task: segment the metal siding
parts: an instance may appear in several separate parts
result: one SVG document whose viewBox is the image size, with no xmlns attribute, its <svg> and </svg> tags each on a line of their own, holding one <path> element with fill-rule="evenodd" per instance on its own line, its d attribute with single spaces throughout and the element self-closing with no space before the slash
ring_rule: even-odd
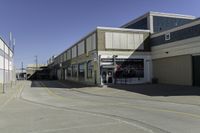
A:
<svg viewBox="0 0 200 133">
<path fill-rule="evenodd" d="M 134 37 L 133 34 L 127 34 L 128 36 L 128 43 L 127 41 L 128 45 L 128 49 L 134 49 L 135 47 L 134 41 Z"/>
<path fill-rule="evenodd" d="M 169 39 L 171 40 L 165 40 L 165 34 L 151 39 L 151 46 L 155 46 L 164 45 L 164 44 L 173 42 L 182 40 L 194 37 L 200 36 L 200 25 L 197 25 L 183 29 L 173 32 L 170 33 L 171 38 Z"/>
<path fill-rule="evenodd" d="M 87 51 L 86 49 L 87 53 L 90 51 L 91 51 L 92 47 L 92 40 L 91 36 L 87 38 L 86 41 L 86 47 Z"/>
<path fill-rule="evenodd" d="M 4 43 L 0 38 L 0 49 L 3 50 L 4 50 Z"/>
<path fill-rule="evenodd" d="M 83 41 L 79 43 L 78 46 L 78 55 L 80 55 L 84 54 L 85 50 L 85 45 L 84 47 L 85 42 Z"/>
<path fill-rule="evenodd" d="M 138 34 L 134 34 L 134 45 L 135 45 L 134 49 L 138 49 L 140 45 L 139 46 L 140 42 L 140 35 Z"/>
<path fill-rule="evenodd" d="M 8 62 L 8 59 L 5 59 L 5 70 L 8 70 L 8 64 L 9 66 Z"/>
<path fill-rule="evenodd" d="M 106 32 L 105 35 L 105 48 L 110 49 L 114 48 L 113 47 L 113 42 L 112 33 L 110 32 Z"/>
<path fill-rule="evenodd" d="M 111 48 L 116 49 L 120 49 L 120 33 L 113 33 L 113 47 Z"/>
<path fill-rule="evenodd" d="M 72 58 L 77 57 L 77 47 L 75 45 L 72 49 Z"/>
<path fill-rule="evenodd" d="M 4 60 L 3 56 L 0 55 L 0 69 L 3 69 L 4 67 L 4 63 L 3 58 Z"/>
<path fill-rule="evenodd" d="M 71 49 L 67 51 L 67 60 L 70 60 L 71 58 Z"/>
<path fill-rule="evenodd" d="M 95 50 L 96 48 L 96 36 L 95 32 L 92 36 L 92 50 Z"/>
<path fill-rule="evenodd" d="M 158 78 L 159 83 L 169 84 L 184 85 L 192 85 L 192 65 L 191 56 L 189 55 L 185 55 L 183 56 L 178 56 L 166 58 L 159 59 L 153 60 L 153 74 L 155 78 Z"/>
<path fill-rule="evenodd" d="M 128 49 L 128 40 L 127 39 L 128 37 L 127 36 L 129 35 L 121 33 L 120 36 L 120 48 L 123 49 Z"/>
</svg>

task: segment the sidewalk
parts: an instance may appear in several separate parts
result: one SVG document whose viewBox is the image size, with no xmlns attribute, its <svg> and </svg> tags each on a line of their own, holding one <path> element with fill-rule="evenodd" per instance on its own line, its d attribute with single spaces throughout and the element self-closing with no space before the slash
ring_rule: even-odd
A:
<svg viewBox="0 0 200 133">
<path fill-rule="evenodd" d="M 5 103 L 17 93 L 17 89 L 19 88 L 19 84 L 17 81 L 16 84 L 11 87 L 6 87 L 5 89 L 5 93 L 3 93 L 3 89 L 1 85 L 0 87 L 0 106 L 4 105 Z"/>
</svg>

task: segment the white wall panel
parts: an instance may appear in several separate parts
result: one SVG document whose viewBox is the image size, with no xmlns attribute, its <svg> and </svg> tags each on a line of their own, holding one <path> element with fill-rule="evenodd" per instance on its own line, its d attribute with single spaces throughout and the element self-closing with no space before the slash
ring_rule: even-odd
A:
<svg viewBox="0 0 200 133">
<path fill-rule="evenodd" d="M 0 69 L 3 69 L 4 67 L 4 60 L 2 59 L 4 59 L 1 55 L 0 57 Z"/>
<path fill-rule="evenodd" d="M 5 59 L 5 70 L 8 70 L 9 62 L 8 64 L 8 59 Z"/>
<path fill-rule="evenodd" d="M 133 33 L 132 34 L 128 33 L 122 33 L 110 32 L 106 32 L 105 35 L 105 48 L 110 49 L 134 49 L 132 50 L 137 49 L 142 49 L 144 48 L 143 43 L 144 39 L 144 35 L 143 34 Z"/>
<path fill-rule="evenodd" d="M 71 58 L 71 52 L 70 48 L 67 52 L 67 60 L 70 60 Z"/>
<path fill-rule="evenodd" d="M 79 43 L 78 46 L 78 55 L 81 55 L 85 53 L 85 41 L 83 41 Z"/>
<path fill-rule="evenodd" d="M 121 34 L 119 33 L 113 33 L 113 48 L 121 49 L 120 48 L 120 38 Z"/>
<path fill-rule="evenodd" d="M 72 49 L 72 58 L 77 57 L 77 46 L 74 46 Z"/>
<path fill-rule="evenodd" d="M 128 49 L 128 42 L 127 41 L 128 37 L 127 36 L 129 35 L 125 34 L 120 34 L 120 48 L 123 49 Z"/>
<path fill-rule="evenodd" d="M 11 60 L 9 63 L 9 70 L 12 70 L 13 69 L 12 64 L 13 64 Z"/>
<path fill-rule="evenodd" d="M 8 54 L 9 54 L 9 51 L 8 53 L 9 49 L 5 44 L 5 53 Z"/>
<path fill-rule="evenodd" d="M 139 34 L 134 34 L 134 40 L 135 48 L 133 49 L 138 49 L 139 48 L 140 36 Z"/>
<path fill-rule="evenodd" d="M 92 37 L 92 50 L 95 50 L 96 48 L 96 34 L 93 34 Z"/>
<path fill-rule="evenodd" d="M 10 56 L 12 59 L 13 55 L 12 51 L 10 51 L 10 52 Z"/>
<path fill-rule="evenodd" d="M 112 45 L 113 41 L 113 37 L 111 32 L 106 32 L 105 35 L 105 48 L 110 49 L 114 48 L 113 47 L 113 43 Z"/>
<path fill-rule="evenodd" d="M 92 35 L 86 39 L 86 48 L 87 54 L 90 50 L 91 51 L 96 49 L 96 34 L 94 34 Z"/>
<path fill-rule="evenodd" d="M 134 38 L 133 34 L 128 34 L 128 43 L 127 41 L 128 45 L 128 49 L 134 49 L 135 47 Z"/>
<path fill-rule="evenodd" d="M 3 50 L 4 50 L 4 43 L 0 38 L 0 49 Z"/>
<path fill-rule="evenodd" d="M 139 43 L 139 48 L 137 49 L 142 50 L 144 49 L 144 42 L 143 44 L 144 39 L 144 35 L 143 34 L 139 34 L 139 39 L 140 37 L 139 41 L 138 45 Z"/>
</svg>

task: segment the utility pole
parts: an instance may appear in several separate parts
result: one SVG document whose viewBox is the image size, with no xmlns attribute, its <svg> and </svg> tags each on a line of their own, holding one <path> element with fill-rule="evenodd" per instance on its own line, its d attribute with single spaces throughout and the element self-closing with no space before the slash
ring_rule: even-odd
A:
<svg viewBox="0 0 200 133">
<path fill-rule="evenodd" d="M 5 78 L 6 74 L 5 69 L 5 56 L 6 58 L 5 53 L 5 45 L 7 44 L 4 44 L 4 53 L 3 66 L 3 92 L 1 93 L 5 94 L 5 84 L 6 80 L 5 82 L 6 79 Z"/>
<path fill-rule="evenodd" d="M 23 62 L 21 62 L 21 72 L 23 76 L 23 63 Z M 24 78 L 25 77 L 23 77 L 23 78 Z"/>
<path fill-rule="evenodd" d="M 38 56 L 36 54 L 35 58 L 36 68 L 36 72 L 38 69 Z"/>
<path fill-rule="evenodd" d="M 38 69 L 38 56 L 36 55 L 35 57 L 36 69 L 35 68 L 36 80 L 38 77 L 37 73 Z"/>
</svg>

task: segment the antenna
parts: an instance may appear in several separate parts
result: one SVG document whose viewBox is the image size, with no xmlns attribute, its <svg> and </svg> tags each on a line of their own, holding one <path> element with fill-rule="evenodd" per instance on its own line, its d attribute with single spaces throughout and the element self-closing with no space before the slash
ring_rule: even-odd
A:
<svg viewBox="0 0 200 133">
<path fill-rule="evenodd" d="M 14 37 L 13 40 L 13 53 L 14 53 L 16 41 Z"/>
<path fill-rule="evenodd" d="M 9 35 L 9 45 L 11 48 L 12 44 L 12 38 L 13 40 L 12 36 L 12 32 L 10 32 Z"/>
</svg>

